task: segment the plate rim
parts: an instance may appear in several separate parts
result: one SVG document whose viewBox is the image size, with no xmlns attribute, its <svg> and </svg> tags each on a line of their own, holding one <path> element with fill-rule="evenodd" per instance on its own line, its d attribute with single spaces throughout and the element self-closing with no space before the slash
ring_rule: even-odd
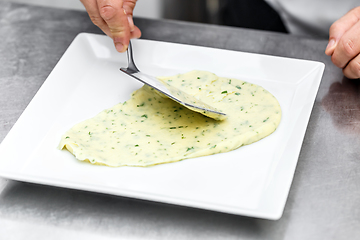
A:
<svg viewBox="0 0 360 240">
<path fill-rule="evenodd" d="M 301 143 L 300 145 L 297 157 L 290 172 L 291 176 L 288 186 L 284 194 L 285 196 L 282 200 L 282 204 L 278 204 L 279 207 L 268 212 L 258 211 L 260 205 L 255 209 L 251 209 L 241 208 L 229 210 L 225 206 L 218 209 L 210 204 L 210 208 L 201 206 L 192 200 L 184 201 L 177 202 L 170 198 L 163 198 L 149 197 L 147 193 L 139 194 L 131 194 L 131 190 L 126 194 L 123 189 L 121 194 L 108 190 L 113 187 L 108 187 L 105 191 L 100 189 L 94 190 L 94 187 L 88 186 L 81 186 L 82 184 L 57 182 L 46 178 L 37 178 L 30 175 L 10 172 L 0 168 L 0 177 L 20 181 L 58 187 L 73 189 L 83 191 L 94 192 L 120 196 L 158 202 L 162 202 L 167 204 L 178 205 L 221 212 L 232 214 L 268 219 L 273 220 L 277 220 L 281 218 L 289 193 L 301 149 Z M 317 94 L 322 78 L 325 67 L 324 63 L 311 60 L 298 59 L 286 57 L 275 56 L 263 54 L 244 52 L 223 49 L 211 47 L 207 47 L 188 44 L 176 43 L 161 41 L 139 39 L 138 41 L 146 41 L 160 43 L 191 46 L 198 48 L 209 48 L 224 51 L 239 52 L 245 54 L 256 55 L 268 58 L 278 58 L 290 60 L 311 62 L 315 66 L 312 72 L 317 72 L 319 76 L 316 89 L 311 106 L 311 108 L 308 112 L 308 116 L 301 139 L 302 144 Z M 107 37 L 103 35 L 88 33 L 81 33 L 76 36 L 53 69 L 40 88 L 8 133 L 0 144 L 0 157 L 2 154 L 2 147 L 8 140 L 12 134 L 14 128 L 16 128 L 17 123 L 32 104 L 33 100 L 47 82 L 53 75 L 58 66 L 69 53 L 71 50 L 73 45 L 85 38 L 92 37 Z"/>
</svg>

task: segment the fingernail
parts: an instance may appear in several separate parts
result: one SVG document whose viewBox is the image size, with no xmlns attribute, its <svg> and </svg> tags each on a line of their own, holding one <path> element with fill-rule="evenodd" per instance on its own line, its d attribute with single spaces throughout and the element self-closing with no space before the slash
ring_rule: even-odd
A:
<svg viewBox="0 0 360 240">
<path fill-rule="evenodd" d="M 134 29 L 134 24 L 133 19 L 131 15 L 129 15 L 127 16 L 130 28 L 130 32 L 133 32 L 135 28 Z"/>
<path fill-rule="evenodd" d="M 331 48 L 335 45 L 336 41 L 333 39 L 331 39 L 328 44 L 326 48 L 326 50 L 327 50 Z"/>
<path fill-rule="evenodd" d="M 123 48 L 124 50 L 124 45 L 121 43 L 115 43 L 115 47 L 118 52 L 124 52 L 124 51 Z"/>
</svg>

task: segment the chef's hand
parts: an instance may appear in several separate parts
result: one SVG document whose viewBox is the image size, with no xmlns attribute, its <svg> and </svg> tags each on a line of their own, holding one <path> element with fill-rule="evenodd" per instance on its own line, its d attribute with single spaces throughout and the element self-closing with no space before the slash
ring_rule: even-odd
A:
<svg viewBox="0 0 360 240">
<path fill-rule="evenodd" d="M 134 38 L 138 38 L 141 36 L 141 32 L 138 27 L 135 26 L 132 18 L 133 14 L 133 10 L 136 4 L 136 0 L 79 0 L 82 2 L 86 9 L 92 22 L 102 30 L 106 34 L 113 39 L 115 47 L 118 52 L 125 52 L 129 43 L 130 39 Z"/>
<path fill-rule="evenodd" d="M 352 79 L 360 78 L 360 7 L 358 7 L 353 9 L 341 18 L 334 22 L 330 28 L 329 35 L 329 42 L 327 47 L 325 53 L 330 56 L 332 61 L 337 67 L 342 68 L 345 76 Z"/>
</svg>

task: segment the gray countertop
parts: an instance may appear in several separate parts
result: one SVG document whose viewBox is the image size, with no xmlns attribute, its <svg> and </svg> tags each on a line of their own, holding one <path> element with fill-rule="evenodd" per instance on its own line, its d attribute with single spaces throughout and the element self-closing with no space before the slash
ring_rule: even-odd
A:
<svg viewBox="0 0 360 240">
<path fill-rule="evenodd" d="M 0 178 L 0 239 L 70 239 L 74 238 L 103 239 L 123 238 L 128 239 L 318 239 L 358 239 L 360 235 L 360 89 L 358 81 L 351 81 L 343 77 L 341 70 L 332 65 L 329 57 L 324 54 L 327 41 L 302 38 L 281 34 L 210 25 L 158 20 L 135 19 L 142 32 L 142 38 L 235 50 L 319 61 L 325 63 L 326 67 L 313 109 L 302 147 L 295 175 L 282 218 L 276 221 L 252 218 L 139 200 L 8 180 Z M 0 141 L 2 141 L 47 77 L 76 35 L 81 32 L 102 33 L 90 21 L 85 12 L 80 12 L 1 2 L 0 13 Z"/>
</svg>

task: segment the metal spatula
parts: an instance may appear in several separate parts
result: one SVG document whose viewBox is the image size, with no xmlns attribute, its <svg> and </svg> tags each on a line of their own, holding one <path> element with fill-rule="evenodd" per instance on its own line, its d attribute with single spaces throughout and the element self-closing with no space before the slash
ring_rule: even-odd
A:
<svg viewBox="0 0 360 240">
<path fill-rule="evenodd" d="M 127 51 L 128 61 L 128 68 L 120 68 L 121 71 L 125 73 L 139 81 L 151 87 L 164 94 L 171 99 L 192 110 L 200 113 L 211 118 L 218 120 L 222 120 L 226 118 L 226 114 L 220 112 L 216 109 L 204 103 L 197 99 L 193 96 L 188 94 L 183 91 L 172 86 L 166 86 L 160 81 L 154 77 L 141 72 L 136 66 L 133 57 L 132 46 L 130 41 Z"/>
</svg>

